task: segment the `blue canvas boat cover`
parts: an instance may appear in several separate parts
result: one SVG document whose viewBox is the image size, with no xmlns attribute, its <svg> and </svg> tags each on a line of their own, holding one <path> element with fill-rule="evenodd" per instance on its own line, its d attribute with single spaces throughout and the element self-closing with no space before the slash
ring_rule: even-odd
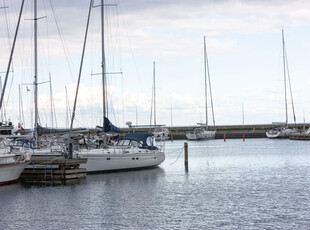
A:
<svg viewBox="0 0 310 230">
<path fill-rule="evenodd" d="M 151 137 L 155 135 L 152 133 L 128 133 L 130 134 L 126 134 L 123 139 L 132 140 L 136 141 L 142 144 L 142 147 L 145 148 L 152 149 L 150 148 L 158 149 L 153 145 L 152 141 L 151 143 L 147 141 L 149 137 Z"/>
</svg>

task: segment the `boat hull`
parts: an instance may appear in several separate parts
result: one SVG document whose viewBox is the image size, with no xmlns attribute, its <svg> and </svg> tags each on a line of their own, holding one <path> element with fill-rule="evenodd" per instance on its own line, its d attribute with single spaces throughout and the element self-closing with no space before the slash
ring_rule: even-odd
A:
<svg viewBox="0 0 310 230">
<path fill-rule="evenodd" d="M 12 183 L 17 182 L 17 181 L 24 169 L 28 164 L 30 162 L 22 162 L 18 163 L 14 163 L 2 165 L 0 165 L 0 185 L 8 184 Z"/>
<path fill-rule="evenodd" d="M 153 152 L 145 153 L 105 153 L 108 151 L 104 149 L 97 149 L 94 151 L 90 150 L 89 152 L 82 153 L 77 156 L 87 158 L 87 162 L 85 164 L 81 164 L 81 168 L 86 168 L 86 173 L 97 173 L 111 171 L 131 170 L 134 169 L 145 168 L 158 166 L 160 164 L 165 160 L 165 154 L 162 152 L 151 153 Z"/>
<path fill-rule="evenodd" d="M 271 130 L 267 132 L 266 131 L 266 135 L 267 137 L 272 139 L 277 138 L 289 138 L 290 134 L 291 136 L 292 130 L 288 129 L 284 129 L 286 130 L 279 130 L 275 131 Z"/>
<path fill-rule="evenodd" d="M 197 133 L 190 132 L 186 134 L 187 139 L 192 140 L 202 140 L 215 139 L 215 133 L 217 132 L 213 131 L 203 131 L 205 132 Z"/>
</svg>

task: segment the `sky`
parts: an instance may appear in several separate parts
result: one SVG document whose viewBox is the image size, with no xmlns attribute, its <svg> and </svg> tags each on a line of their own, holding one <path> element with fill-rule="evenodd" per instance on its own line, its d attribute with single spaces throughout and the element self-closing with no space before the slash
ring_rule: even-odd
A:
<svg viewBox="0 0 310 230">
<path fill-rule="evenodd" d="M 310 50 L 310 2 L 306 0 L 205 0 L 181 1 L 163 0 L 156 1 L 136 0 L 106 0 L 105 13 L 105 47 L 109 98 L 108 107 L 110 121 L 123 128 L 129 120 L 135 125 L 150 125 L 153 72 L 153 62 L 155 62 L 156 100 L 156 123 L 171 126 L 191 126 L 205 121 L 203 36 L 206 40 L 215 119 L 217 125 L 264 124 L 285 121 L 283 62 L 281 29 L 284 30 L 286 51 L 293 98 L 297 122 L 309 122 L 310 116 L 309 100 L 310 72 L 309 58 Z M 90 1 L 83 0 L 40 0 L 38 4 L 38 47 L 38 63 L 39 99 L 40 122 L 42 126 L 67 127 L 70 114 L 68 111 L 72 109 L 81 59 L 87 17 Z M 13 58 L 13 71 L 10 75 L 5 95 L 6 118 L 16 124 L 20 121 L 27 127 L 33 127 L 33 77 L 34 73 L 33 34 L 33 0 L 26 0 Z M 76 114 L 75 126 L 94 127 L 102 123 L 101 78 L 100 73 L 101 65 L 100 8 L 95 6 L 92 10 Z M 0 73 L 3 83 L 15 31 L 21 0 L 0 0 L 0 6 L 8 7 L 0 9 L 0 61 Z M 291 98 L 288 87 L 288 108 L 289 122 L 294 123 Z M 51 113 L 50 87 L 54 98 L 53 119 Z M 210 100 L 208 102 L 208 123 L 212 125 Z M 95 0 L 94 6 L 100 5 L 100 1 Z M 48 83 L 50 76 L 52 84 Z"/>
</svg>

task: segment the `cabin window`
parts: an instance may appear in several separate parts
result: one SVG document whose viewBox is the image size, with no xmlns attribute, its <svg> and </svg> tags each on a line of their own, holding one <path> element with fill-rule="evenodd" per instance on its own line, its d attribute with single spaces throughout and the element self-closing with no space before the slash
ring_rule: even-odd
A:
<svg viewBox="0 0 310 230">
<path fill-rule="evenodd" d="M 13 157 L 3 157 L 5 158 L 0 158 L 0 164 L 5 164 L 14 163 L 15 161 Z"/>
<path fill-rule="evenodd" d="M 130 144 L 132 145 L 130 146 L 137 147 L 142 147 L 142 144 L 136 141 L 132 140 Z"/>
</svg>

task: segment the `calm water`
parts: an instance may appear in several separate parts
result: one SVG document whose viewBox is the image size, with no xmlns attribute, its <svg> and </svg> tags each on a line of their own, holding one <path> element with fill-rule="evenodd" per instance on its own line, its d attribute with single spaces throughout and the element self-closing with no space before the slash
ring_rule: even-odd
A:
<svg viewBox="0 0 310 230">
<path fill-rule="evenodd" d="M 179 155 L 184 141 L 167 142 L 166 147 L 167 156 L 165 162 L 157 168 L 147 170 L 115 173 L 95 175 L 88 175 L 86 180 L 76 185 L 52 187 L 25 186 L 18 184 L 0 187 L 0 229 L 309 229 L 310 221 L 310 142 L 282 140 L 256 139 L 247 139 L 244 143 L 241 139 L 233 140 L 229 139 L 225 144 L 222 140 L 217 140 L 197 142 L 189 142 L 189 173 L 184 170 L 183 154 Z"/>
</svg>

